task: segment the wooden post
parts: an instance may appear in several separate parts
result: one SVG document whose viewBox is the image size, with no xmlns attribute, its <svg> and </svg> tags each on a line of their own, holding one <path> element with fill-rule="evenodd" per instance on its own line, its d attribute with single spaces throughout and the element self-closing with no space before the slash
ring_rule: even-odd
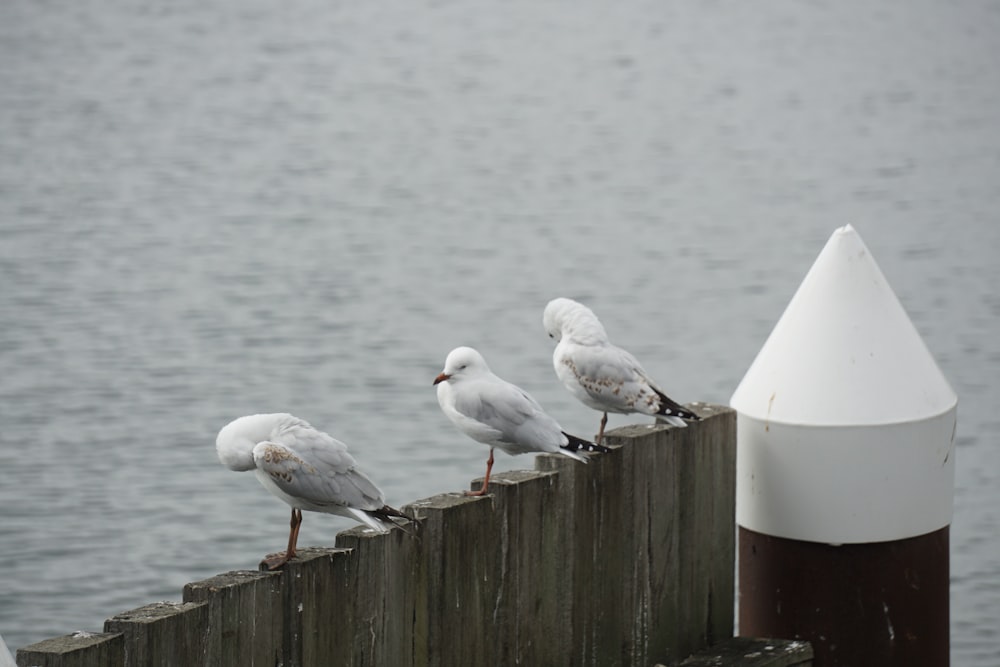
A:
<svg viewBox="0 0 1000 667">
<path fill-rule="evenodd" d="M 353 600 L 345 600 L 330 593 L 335 590 L 334 573 L 342 570 L 342 562 L 350 557 L 350 552 L 344 549 L 310 547 L 298 550 L 298 557 L 289 562 L 282 568 L 280 583 L 283 593 L 284 625 L 284 659 L 281 663 L 289 667 L 307 667 L 324 664 L 343 665 L 343 648 L 350 640 L 351 628 L 340 627 L 331 622 L 342 606 L 351 604 Z"/>
<path fill-rule="evenodd" d="M 407 667 L 415 663 L 413 651 L 417 629 L 414 616 L 418 591 L 422 578 L 419 537 L 416 533 L 417 527 L 411 524 L 406 531 L 398 528 L 387 534 L 380 534 L 361 526 L 337 534 L 336 547 L 350 550 L 348 558 L 337 560 L 338 570 L 328 594 L 337 599 L 338 604 L 332 617 L 324 619 L 323 623 L 346 630 L 337 648 L 342 660 L 332 664 L 355 665 L 389 665 Z"/>
<path fill-rule="evenodd" d="M 606 433 L 606 443 L 616 449 L 612 454 L 593 458 L 586 466 L 556 454 L 537 457 L 538 469 L 559 471 L 560 504 L 546 511 L 567 515 L 562 524 L 569 526 L 569 560 L 573 585 L 571 614 L 573 639 L 569 661 L 573 664 L 601 665 L 610 660 L 623 665 L 646 665 L 655 660 L 674 661 L 732 635 L 734 582 L 735 430 L 734 413 L 723 407 L 700 404 L 693 407 L 704 420 L 685 429 L 648 425 L 622 427 Z"/>
<path fill-rule="evenodd" d="M 18 667 L 125 667 L 124 641 L 123 635 L 119 633 L 80 633 L 49 639 L 18 650 L 16 659 Z"/>
<path fill-rule="evenodd" d="M 235 571 L 185 585 L 183 592 L 183 602 L 204 602 L 208 604 L 208 623 L 206 627 L 206 667 L 270 667 L 281 662 L 283 652 L 284 612 L 279 573 L 248 571 Z"/>
<path fill-rule="evenodd" d="M 127 667 L 169 667 L 182 664 L 194 666 L 202 664 L 207 649 L 204 631 L 208 622 L 208 605 L 204 603 L 180 603 L 158 602 L 116 615 L 105 622 L 105 633 L 122 633 Z"/>
<path fill-rule="evenodd" d="M 490 663 L 502 665 L 528 664 L 553 665 L 562 663 L 571 652 L 572 626 L 572 556 L 569 552 L 569 528 L 561 519 L 558 507 L 561 499 L 560 476 L 553 473 L 525 471 L 499 473 L 491 479 L 491 489 L 499 522 L 499 542 L 492 547 L 498 552 L 498 589 L 493 611 L 493 623 L 496 628 L 496 639 L 490 655 Z"/>
<path fill-rule="evenodd" d="M 600 664 L 600 658 L 627 661 L 632 648 L 626 638 L 631 620 L 628 610 L 632 607 L 633 592 L 621 578 L 634 554 L 631 537 L 623 527 L 631 522 L 624 505 L 625 488 L 618 481 L 624 478 L 624 451 L 618 449 L 610 454 L 590 458 L 586 465 L 558 455 L 539 456 L 536 463 L 541 470 L 553 469 L 559 472 L 561 487 L 565 489 L 558 505 L 551 510 L 561 513 L 570 535 L 567 557 L 572 565 L 568 572 L 571 577 L 571 625 L 565 629 L 573 637 L 570 663 L 584 665 Z"/>
<path fill-rule="evenodd" d="M 817 665 L 943 666 L 949 663 L 949 597 L 948 532 L 952 510 L 957 399 L 862 240 L 849 225 L 834 232 L 730 401 L 738 411 L 738 514 L 740 553 L 740 632 L 745 634 L 810 640 Z"/>
<path fill-rule="evenodd" d="M 445 666 L 451 665 L 495 664 L 493 655 L 498 631 L 494 619 L 500 574 L 499 565 L 497 520 L 491 496 L 473 498 L 444 493 L 406 507 L 421 519 L 419 550 L 421 569 L 420 589 L 415 592 L 416 607 L 413 611 L 415 627 L 413 652 L 415 665 Z"/>
</svg>

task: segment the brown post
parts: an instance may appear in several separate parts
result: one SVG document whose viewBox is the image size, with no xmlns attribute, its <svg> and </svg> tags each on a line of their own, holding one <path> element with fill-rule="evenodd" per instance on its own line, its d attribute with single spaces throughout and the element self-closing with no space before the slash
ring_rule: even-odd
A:
<svg viewBox="0 0 1000 667">
<path fill-rule="evenodd" d="M 769 536 L 739 527 L 740 597 L 740 633 L 747 636 L 774 636 L 811 641 L 817 665 L 866 665 L 933 666 L 949 664 L 949 570 L 948 527 L 923 536 L 884 543 L 831 545 Z"/>
</svg>

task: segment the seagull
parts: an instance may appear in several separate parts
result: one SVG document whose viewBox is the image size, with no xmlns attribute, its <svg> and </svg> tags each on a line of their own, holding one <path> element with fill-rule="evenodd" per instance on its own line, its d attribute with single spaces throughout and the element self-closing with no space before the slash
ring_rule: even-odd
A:
<svg viewBox="0 0 1000 667">
<path fill-rule="evenodd" d="M 491 372 L 482 355 L 475 348 L 459 347 L 448 353 L 443 371 L 434 379 L 439 405 L 444 413 L 458 429 L 473 439 L 491 447 L 482 489 L 477 492 L 464 492 L 469 496 L 480 496 L 486 493 L 493 462 L 493 449 L 499 448 L 511 456 L 531 452 L 559 453 L 585 463 L 586 459 L 577 452 L 583 451 L 607 453 L 609 449 L 566 433 L 552 417 L 545 413 L 537 401 L 522 389 L 502 379 Z"/>
<path fill-rule="evenodd" d="M 296 556 L 296 544 L 304 510 L 340 515 L 354 519 L 379 532 L 387 533 L 394 517 L 408 519 L 404 514 L 385 504 L 384 495 L 366 475 L 359 471 L 345 444 L 314 428 L 308 422 L 286 413 L 242 416 L 222 428 L 217 436 L 216 447 L 219 459 L 230 470 L 241 472 L 253 470 L 263 487 L 292 507 L 290 532 L 287 551 L 261 561 L 261 566 L 271 570 L 279 568 Z"/>
<path fill-rule="evenodd" d="M 597 316 L 587 306 L 566 298 L 558 298 L 548 302 L 543 315 L 543 325 L 549 336 L 558 342 L 553 355 L 553 362 L 556 374 L 570 392 L 585 405 L 603 413 L 595 443 L 601 443 L 609 412 L 622 414 L 637 413 L 661 417 L 673 426 L 686 427 L 686 421 L 699 421 L 700 417 L 669 398 L 654 382 L 631 353 L 612 344 Z"/>
</svg>

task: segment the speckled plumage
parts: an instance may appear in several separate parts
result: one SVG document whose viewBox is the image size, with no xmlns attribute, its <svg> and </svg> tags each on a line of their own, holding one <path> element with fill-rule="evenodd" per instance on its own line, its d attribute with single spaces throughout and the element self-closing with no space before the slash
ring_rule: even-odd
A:
<svg viewBox="0 0 1000 667">
<path fill-rule="evenodd" d="M 553 363 L 557 376 L 574 396 L 586 405 L 605 414 L 601 429 L 602 434 L 607 413 L 638 413 L 661 417 L 675 426 L 686 426 L 685 420 L 696 421 L 699 417 L 669 398 L 654 382 L 631 353 L 611 343 L 602 324 L 591 310 L 582 304 L 566 298 L 558 298 L 548 302 L 543 315 L 543 325 L 548 335 L 558 342 L 553 354 Z"/>
</svg>

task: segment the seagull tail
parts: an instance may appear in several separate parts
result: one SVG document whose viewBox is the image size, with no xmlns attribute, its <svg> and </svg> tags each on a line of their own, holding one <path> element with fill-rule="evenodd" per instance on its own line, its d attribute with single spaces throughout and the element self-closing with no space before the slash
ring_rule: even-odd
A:
<svg viewBox="0 0 1000 667">
<path fill-rule="evenodd" d="M 683 427 L 687 426 L 686 421 L 700 421 L 701 419 L 698 415 L 680 405 L 661 392 L 657 391 L 660 400 L 660 404 L 656 414 L 661 420 L 676 426 Z"/>
<path fill-rule="evenodd" d="M 565 432 L 561 432 L 568 439 L 568 443 L 561 446 L 562 450 L 569 455 L 575 454 L 581 450 L 592 453 L 607 453 L 611 451 L 608 447 L 591 442 Z M 581 460 L 585 460 L 577 454 L 574 458 Z"/>
<path fill-rule="evenodd" d="M 377 510 L 371 510 L 370 513 L 383 521 L 391 521 L 391 517 L 399 518 L 410 521 L 411 517 L 392 507 L 385 504 L 383 507 Z"/>
<path fill-rule="evenodd" d="M 380 533 L 387 533 L 394 526 L 400 525 L 393 519 L 404 519 L 408 521 L 413 521 L 412 518 L 393 508 L 385 504 L 383 507 L 373 510 L 365 510 L 354 508 L 346 508 L 347 512 L 354 518 L 368 527 Z"/>
<path fill-rule="evenodd" d="M 347 512 L 354 518 L 368 527 L 380 533 L 387 533 L 389 529 L 377 514 L 378 510 L 364 510 L 353 508 L 347 508 Z"/>
</svg>

